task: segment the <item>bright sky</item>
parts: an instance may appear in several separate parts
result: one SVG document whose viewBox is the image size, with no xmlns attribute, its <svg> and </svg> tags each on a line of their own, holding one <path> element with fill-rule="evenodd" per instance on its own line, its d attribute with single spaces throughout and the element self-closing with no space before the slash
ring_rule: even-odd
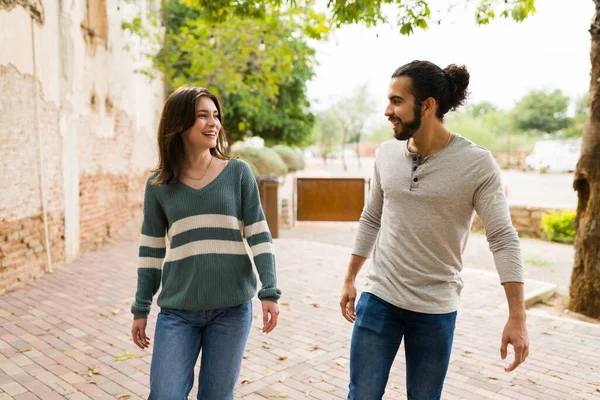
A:
<svg viewBox="0 0 600 400">
<path fill-rule="evenodd" d="M 352 93 L 355 88 L 366 82 L 373 101 L 377 103 L 378 113 L 383 115 L 390 76 L 398 66 L 416 59 L 429 60 L 443 68 L 451 63 L 465 64 L 471 73 L 469 102 L 488 101 L 508 110 L 528 91 L 534 89 L 560 89 L 569 96 L 576 97 L 587 92 L 590 66 L 590 40 L 588 31 L 594 11 L 594 3 L 590 0 L 536 0 L 537 14 L 520 24 L 510 20 L 497 19 L 487 26 L 477 26 L 471 10 L 455 10 L 442 23 L 408 37 L 400 35 L 395 28 L 384 26 L 368 29 L 362 26 L 347 26 L 335 31 L 328 42 L 318 44 L 316 76 L 308 85 L 308 94 L 315 110 L 324 109 L 335 100 Z"/>
</svg>

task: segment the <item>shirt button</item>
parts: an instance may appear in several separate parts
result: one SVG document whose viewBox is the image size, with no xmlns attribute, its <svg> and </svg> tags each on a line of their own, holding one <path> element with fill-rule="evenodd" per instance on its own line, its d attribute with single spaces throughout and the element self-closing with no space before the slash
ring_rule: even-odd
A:
<svg viewBox="0 0 600 400">
<path fill-rule="evenodd" d="M 417 161 L 417 157 L 413 157 L 413 161 L 417 162 L 415 161 Z"/>
<path fill-rule="evenodd" d="M 418 178 L 416 176 L 413 180 L 415 183 L 418 182 Z"/>
<path fill-rule="evenodd" d="M 418 167 L 416 166 L 414 166 L 413 169 L 413 171 L 416 171 Z"/>
</svg>

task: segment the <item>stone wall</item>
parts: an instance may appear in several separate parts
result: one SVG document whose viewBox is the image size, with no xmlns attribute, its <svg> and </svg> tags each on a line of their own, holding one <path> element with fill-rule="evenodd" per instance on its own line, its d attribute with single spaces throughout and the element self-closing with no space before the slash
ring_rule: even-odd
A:
<svg viewBox="0 0 600 400">
<path fill-rule="evenodd" d="M 546 239 L 546 235 L 541 228 L 541 222 L 542 216 L 555 210 L 556 209 L 543 208 L 531 206 L 515 205 L 509 205 L 513 225 L 519 234 L 529 237 L 536 238 Z M 477 231 L 483 230 L 483 224 L 478 216 L 476 216 L 472 226 L 472 230 Z"/>
</svg>

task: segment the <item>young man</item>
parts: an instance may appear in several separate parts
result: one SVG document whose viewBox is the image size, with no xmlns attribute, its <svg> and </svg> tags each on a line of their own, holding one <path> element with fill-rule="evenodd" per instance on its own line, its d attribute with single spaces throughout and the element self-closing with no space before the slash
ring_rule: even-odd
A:
<svg viewBox="0 0 600 400">
<path fill-rule="evenodd" d="M 444 114 L 462 105 L 466 99 L 469 75 L 465 67 L 450 65 L 445 70 L 427 61 L 414 61 L 397 69 L 392 76 L 388 94 L 389 103 L 384 113 L 392 124 L 395 138 L 381 145 L 376 160 L 370 199 L 361 216 L 355 244 L 346 275 L 340 303 L 342 315 L 354 325 L 350 354 L 350 391 L 348 399 L 357 400 L 382 399 L 389 372 L 402 339 L 405 343 L 408 400 L 425 400 L 440 399 L 450 357 L 458 302 L 463 283 L 459 274 L 462 268 L 462 255 L 475 211 L 481 217 L 495 262 L 509 305 L 509 317 L 502 336 L 501 358 L 506 359 L 508 343 L 515 348 L 515 360 L 504 370 L 512 371 L 526 359 L 529 347 L 523 292 L 523 271 L 518 236 L 512 225 L 501 182 L 500 172 L 490 152 L 446 128 L 443 122 Z M 373 258 L 365 289 L 355 309 L 356 292 L 355 279 L 371 252 Z"/>
</svg>

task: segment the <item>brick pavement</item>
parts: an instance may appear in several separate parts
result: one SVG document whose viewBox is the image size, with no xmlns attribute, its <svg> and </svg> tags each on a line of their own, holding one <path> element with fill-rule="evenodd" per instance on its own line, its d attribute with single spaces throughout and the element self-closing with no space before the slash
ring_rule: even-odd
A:
<svg viewBox="0 0 600 400">
<path fill-rule="evenodd" d="M 0 298 L 0 399 L 139 399 L 147 396 L 150 352 L 137 349 L 129 338 L 131 316 L 128 310 L 135 291 L 137 242 L 123 241 L 99 249 L 25 287 Z M 351 327 L 339 314 L 337 302 L 350 249 L 344 247 L 295 239 L 276 240 L 279 282 L 283 292 L 279 327 L 270 335 L 260 334 L 261 319 L 255 306 L 255 322 L 247 347 L 236 398 L 251 399 L 287 398 L 292 399 L 341 399 L 347 395 L 348 369 L 348 349 Z M 499 360 L 500 335 L 506 316 L 506 305 L 496 276 L 490 272 L 466 269 L 462 275 L 466 284 L 460 306 L 453 353 L 443 399 L 600 399 L 600 326 L 565 319 L 529 315 L 528 322 L 531 344 L 530 358 L 516 372 L 504 373 L 502 367 L 509 363 Z M 393 367 L 385 399 L 405 399 L 403 351 L 401 350 Z M 528 280 L 525 290 L 530 293 L 543 287 L 542 283 Z M 148 329 L 152 335 L 157 311 L 155 306 Z"/>
</svg>

